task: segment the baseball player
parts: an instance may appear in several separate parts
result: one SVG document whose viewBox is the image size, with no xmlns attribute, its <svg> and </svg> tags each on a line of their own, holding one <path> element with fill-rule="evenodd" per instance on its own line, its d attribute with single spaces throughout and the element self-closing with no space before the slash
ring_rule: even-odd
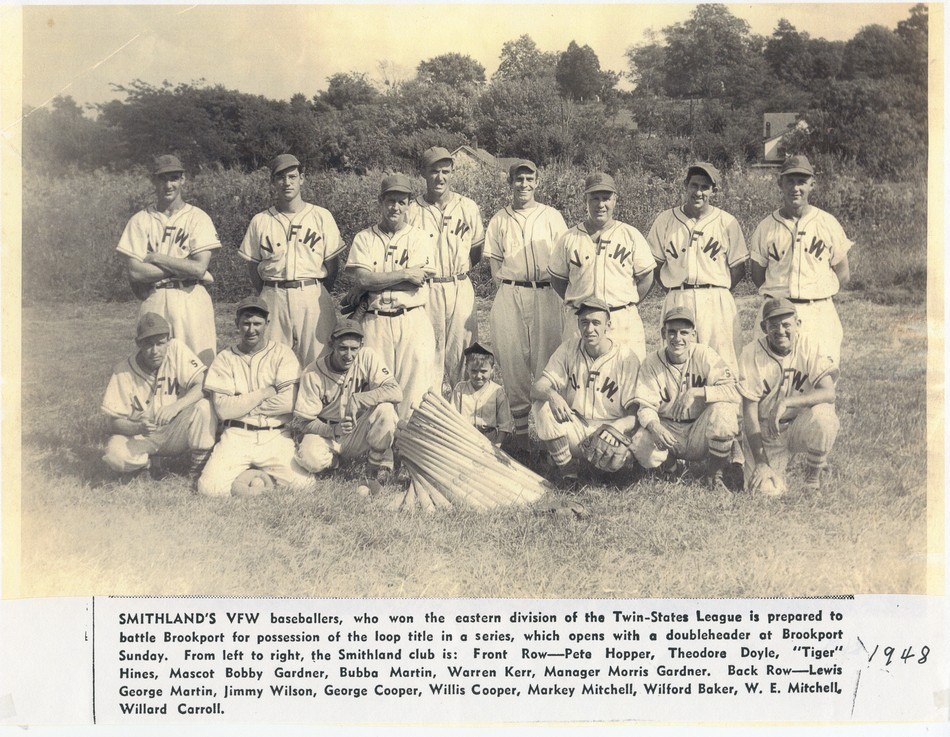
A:
<svg viewBox="0 0 950 737">
<path fill-rule="evenodd" d="M 204 387 L 218 416 L 223 420 L 224 429 L 197 483 L 198 493 L 211 496 L 230 495 L 232 483 L 239 475 L 252 467 L 270 474 L 276 483 L 295 491 L 313 490 L 313 477 L 294 461 L 295 447 L 288 426 L 291 422 L 300 370 L 296 356 L 289 347 L 266 338 L 270 307 L 260 296 L 244 298 L 237 306 L 235 322 L 238 330 L 238 344 L 221 351 L 209 367 Z"/>
<path fill-rule="evenodd" d="M 461 379 L 463 350 L 478 338 L 474 289 L 469 277 L 469 271 L 481 258 L 485 235 L 482 217 L 478 206 L 471 200 L 452 191 L 450 186 L 454 164 L 451 154 L 442 147 L 431 147 L 422 154 L 422 170 L 427 190 L 412 202 L 407 215 L 408 223 L 425 232 L 432 245 L 433 258 L 427 309 L 435 338 L 435 368 L 432 387 L 438 392 L 451 387 Z"/>
<path fill-rule="evenodd" d="M 843 329 L 832 298 L 850 279 L 848 253 L 853 245 L 834 216 L 808 203 L 815 185 L 814 170 L 806 156 L 791 156 L 781 167 L 778 184 L 782 197 L 782 206 L 758 225 L 750 241 L 752 279 L 764 297 L 784 297 L 794 304 L 802 324 L 802 330 L 821 351 L 839 364 Z"/>
<path fill-rule="evenodd" d="M 301 467 L 313 473 L 336 467 L 340 460 L 368 456 L 371 472 L 378 483 L 385 485 L 391 478 L 393 467 L 392 447 L 398 420 L 395 405 L 402 401 L 402 392 L 391 371 L 371 348 L 363 346 L 364 332 L 359 322 L 348 318 L 338 322 L 331 336 L 330 351 L 318 359 L 303 372 L 294 412 L 295 426 L 302 434 L 295 458 Z"/>
<path fill-rule="evenodd" d="M 430 293 L 426 280 L 433 272 L 433 246 L 427 234 L 406 222 L 412 192 L 410 179 L 403 174 L 393 174 L 382 179 L 380 190 L 380 223 L 358 233 L 353 240 L 346 267 L 358 290 L 370 293 L 363 323 L 366 343 L 393 372 L 403 394 L 398 410 L 401 418 L 407 418 L 412 408 L 433 385 L 432 376 L 435 340 L 426 310 L 427 299 Z"/>
<path fill-rule="evenodd" d="M 629 346 L 612 339 L 612 314 L 606 302 L 596 298 L 586 298 L 577 306 L 577 322 L 581 340 L 566 340 L 556 350 L 532 388 L 533 411 L 537 433 L 559 470 L 563 483 L 570 487 L 577 483 L 578 466 L 576 458 L 583 454 L 583 442 L 605 423 L 622 435 L 629 435 L 636 426 L 634 395 L 640 363 L 638 358 Z"/>
<path fill-rule="evenodd" d="M 631 448 L 639 463 L 646 468 L 655 468 L 670 460 L 707 461 L 705 485 L 714 490 L 724 490 L 723 472 L 729 460 L 732 445 L 739 433 L 737 411 L 739 404 L 736 375 L 712 347 L 696 342 L 695 318 L 688 308 L 676 305 L 666 312 L 661 330 L 663 346 L 645 359 L 638 374 L 635 401 L 639 407 L 637 414 L 640 427 L 634 435 Z"/>
<path fill-rule="evenodd" d="M 171 327 L 161 315 L 149 311 L 138 320 L 136 335 L 137 351 L 115 366 L 101 405 L 111 433 L 103 461 L 116 472 L 126 473 L 150 467 L 152 456 L 176 456 L 189 453 L 188 470 L 196 474 L 203 466 L 215 441 L 216 417 L 201 389 L 206 367 L 182 341 L 170 337 Z"/>
<path fill-rule="evenodd" d="M 216 333 L 212 303 L 205 286 L 214 281 L 208 270 L 213 251 L 221 246 L 215 227 L 207 213 L 183 201 L 183 189 L 186 179 L 180 159 L 172 155 L 160 155 L 155 160 L 151 176 L 157 202 L 132 216 L 125 228 L 116 250 L 125 258 L 127 273 L 134 292 L 141 301 L 139 318 L 150 312 L 162 315 L 169 322 L 172 337 L 182 341 L 208 366 L 216 353 Z"/>
<path fill-rule="evenodd" d="M 653 282 L 653 274 L 656 264 L 646 240 L 638 230 L 612 218 L 617 202 L 617 189 L 612 176 L 602 173 L 596 173 L 587 177 L 585 184 L 585 200 L 588 213 L 588 220 L 571 228 L 560 237 L 552 254 L 548 268 L 553 287 L 572 311 L 589 298 L 601 299 L 609 306 L 612 339 L 622 345 L 629 346 L 641 361 L 645 355 L 645 335 L 636 304 L 648 294 Z M 577 339 L 576 323 L 566 321 L 564 339 Z"/>
<path fill-rule="evenodd" d="M 684 181 L 684 196 L 682 205 L 662 212 L 656 217 L 647 238 L 658 267 L 655 275 L 660 284 L 668 290 L 663 307 L 664 314 L 674 307 L 685 307 L 695 316 L 696 341 L 709 346 L 737 373 L 737 357 L 742 345 L 736 305 L 731 290 L 742 279 L 749 254 L 742 232 L 735 217 L 712 205 L 712 200 L 719 188 L 721 176 L 718 170 L 708 162 L 697 162 L 688 167 Z"/>
<path fill-rule="evenodd" d="M 513 426 L 512 415 L 504 389 L 492 379 L 495 363 L 494 354 L 476 341 L 464 351 L 466 379 L 456 385 L 452 393 L 452 403 L 462 416 L 477 429 L 489 438 L 495 446 L 501 447 L 511 434 Z"/>
<path fill-rule="evenodd" d="M 306 366 L 323 353 L 336 320 L 335 309 L 329 292 L 337 273 L 343 245 L 336 222 L 329 211 L 304 201 L 301 194 L 304 176 L 301 164 L 292 154 L 280 154 L 270 163 L 271 181 L 276 205 L 254 216 L 243 239 L 239 254 L 246 260 L 253 287 L 271 309 L 267 338 L 291 346 L 302 365 Z"/>
<path fill-rule="evenodd" d="M 743 413 L 746 436 L 746 479 L 750 489 L 771 495 L 782 494 L 786 487 L 784 478 L 789 454 L 806 453 L 805 491 L 818 491 L 821 486 L 821 473 L 836 439 L 839 423 L 835 410 L 837 365 L 833 358 L 822 352 L 802 331 L 796 305 L 784 298 L 771 298 L 765 302 L 761 327 L 766 335 L 746 345 L 740 357 L 739 391 L 743 399 Z"/>
<path fill-rule="evenodd" d="M 551 286 L 548 267 L 552 250 L 557 240 L 567 229 L 564 219 L 556 209 L 536 201 L 535 192 L 539 182 L 538 169 L 532 161 L 523 160 L 511 165 L 508 175 L 511 204 L 493 215 L 486 232 L 485 253 L 489 258 L 491 273 L 498 286 L 491 310 L 490 320 L 499 366 L 512 412 L 515 437 L 523 442 L 528 432 L 531 387 L 560 343 L 564 329 L 564 309 L 562 300 Z"/>
</svg>

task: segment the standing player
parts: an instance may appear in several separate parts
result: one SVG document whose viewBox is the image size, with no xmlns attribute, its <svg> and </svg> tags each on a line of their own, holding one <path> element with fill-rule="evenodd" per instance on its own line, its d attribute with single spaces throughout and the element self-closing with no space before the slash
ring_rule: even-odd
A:
<svg viewBox="0 0 950 737">
<path fill-rule="evenodd" d="M 431 241 L 426 233 L 408 224 L 406 218 L 412 193 L 410 180 L 405 175 L 393 174 L 382 179 L 380 190 L 380 219 L 378 224 L 355 235 L 346 266 L 359 292 L 369 292 L 367 308 L 363 323 L 366 345 L 379 355 L 385 365 L 391 366 L 402 391 L 402 401 L 398 407 L 400 417 L 407 418 L 412 408 L 433 385 L 432 371 L 435 342 L 426 309 L 429 290 L 426 280 L 433 273 Z"/>
<path fill-rule="evenodd" d="M 761 325 L 766 336 L 748 344 L 741 353 L 739 391 L 743 398 L 743 413 L 747 444 L 746 478 L 751 490 L 774 496 L 780 495 L 786 488 L 784 477 L 790 453 L 806 453 L 805 491 L 818 491 L 821 486 L 821 474 L 836 438 L 840 423 L 835 411 L 837 364 L 802 333 L 796 306 L 785 298 L 766 300 Z"/>
<path fill-rule="evenodd" d="M 103 460 L 110 468 L 122 474 L 149 467 L 153 456 L 177 456 L 189 452 L 188 469 L 196 474 L 203 466 L 215 441 L 216 419 L 210 404 L 203 396 L 202 385 L 206 368 L 183 342 L 170 337 L 171 328 L 162 316 L 149 312 L 138 321 L 136 336 L 137 352 L 115 366 L 101 406 L 108 419 L 111 435 Z"/>
<path fill-rule="evenodd" d="M 548 268 L 551 253 L 557 240 L 567 229 L 564 219 L 556 209 L 536 201 L 535 192 L 539 182 L 538 169 L 532 161 L 522 160 L 509 167 L 508 181 L 511 194 L 511 205 L 499 211 L 492 217 L 486 233 L 485 252 L 489 259 L 492 276 L 499 284 L 489 317 L 498 360 L 513 418 L 515 440 L 527 438 L 531 385 L 536 380 L 561 341 L 564 328 L 563 301 L 551 286 Z"/>
<path fill-rule="evenodd" d="M 435 338 L 435 369 L 432 388 L 438 392 L 451 387 L 461 379 L 463 350 L 477 339 L 477 327 L 474 289 L 468 273 L 481 258 L 485 234 L 480 210 L 473 201 L 452 191 L 450 184 L 453 173 L 454 162 L 449 151 L 440 147 L 431 147 L 422 154 L 422 172 L 426 182 L 426 192 L 411 203 L 407 217 L 408 223 L 425 232 L 432 246 L 433 258 L 427 309 Z"/>
<path fill-rule="evenodd" d="M 640 427 L 632 439 L 632 451 L 644 468 L 654 468 L 677 458 L 690 461 L 707 460 L 705 485 L 715 490 L 725 490 L 723 474 L 733 444 L 739 433 L 737 412 L 739 401 L 735 375 L 725 361 L 711 347 L 696 343 L 695 321 L 691 310 L 675 305 L 665 315 L 661 332 L 664 345 L 646 358 L 640 368 L 635 396 Z"/>
<path fill-rule="evenodd" d="M 657 265 L 656 278 L 668 291 L 663 306 L 664 315 L 675 307 L 685 308 L 695 316 L 696 341 L 711 346 L 735 373 L 738 365 L 737 357 L 742 345 L 736 305 L 731 290 L 742 278 L 749 255 L 743 235 L 736 218 L 712 205 L 712 199 L 718 190 L 721 178 L 717 169 L 707 162 L 697 162 L 688 167 L 684 181 L 683 205 L 659 213 L 647 237 Z"/>
<path fill-rule="evenodd" d="M 640 361 L 630 348 L 611 338 L 611 313 L 606 303 L 598 299 L 584 299 L 577 308 L 577 322 L 581 340 L 568 339 L 559 346 L 544 369 L 541 377 L 532 387 L 531 397 L 535 402 L 534 411 L 537 433 L 557 467 L 566 487 L 577 483 L 578 466 L 576 458 L 584 454 L 584 441 L 604 424 L 609 425 L 622 436 L 631 434 L 637 423 L 634 396 Z"/>
<path fill-rule="evenodd" d="M 150 312 L 162 315 L 169 323 L 172 337 L 179 339 L 207 365 L 213 360 L 216 350 L 216 333 L 212 301 L 204 285 L 214 282 L 208 270 L 213 251 L 221 246 L 215 227 L 207 213 L 183 201 L 184 170 L 179 159 L 172 155 L 160 155 L 155 160 L 151 177 L 157 202 L 133 215 L 126 226 L 116 250 L 125 257 L 128 276 L 136 296 L 143 300 L 139 310 L 139 318 Z"/>
<path fill-rule="evenodd" d="M 363 346 L 364 331 L 357 321 L 346 319 L 339 321 L 331 336 L 330 351 L 318 359 L 303 372 L 294 411 L 295 425 L 303 433 L 295 457 L 301 467 L 315 474 L 336 466 L 340 459 L 367 457 L 371 471 L 378 483 L 385 485 L 391 478 L 393 467 L 393 444 L 398 418 L 395 406 L 402 398 L 401 389 L 389 369 L 371 348 Z"/>
<path fill-rule="evenodd" d="M 641 361 L 646 353 L 644 329 L 636 306 L 648 293 L 653 283 L 653 274 L 656 264 L 647 242 L 638 230 L 612 218 L 617 202 L 617 189 L 612 176 L 602 173 L 595 173 L 586 178 L 585 185 L 585 199 L 588 215 L 587 220 L 571 228 L 560 237 L 552 254 L 549 267 L 552 285 L 570 309 L 574 310 L 589 298 L 601 300 L 609 306 L 612 339 L 622 345 L 630 347 Z M 567 322 L 564 337 L 577 340 L 576 323 Z"/>
<path fill-rule="evenodd" d="M 253 286 L 271 310 L 267 338 L 291 346 L 302 365 L 307 365 L 323 353 L 335 323 L 335 310 L 329 291 L 336 276 L 343 246 L 337 225 L 330 211 L 304 201 L 300 192 L 305 178 L 300 162 L 291 154 L 280 154 L 270 164 L 272 188 L 276 202 L 274 206 L 254 216 L 241 243 L 240 254 L 248 263 L 248 270 Z"/>
<path fill-rule="evenodd" d="M 795 304 L 802 331 L 821 352 L 839 363 L 843 329 L 832 298 L 850 279 L 848 253 L 853 245 L 836 219 L 830 214 L 808 203 L 815 185 L 814 170 L 806 156 L 793 156 L 786 159 L 777 182 L 782 195 L 782 206 L 758 225 L 751 239 L 752 278 L 764 298 L 783 297 Z"/>
<path fill-rule="evenodd" d="M 313 478 L 294 461 L 295 446 L 287 425 L 291 422 L 300 370 L 296 357 L 289 346 L 265 339 L 269 307 L 259 296 L 245 298 L 237 305 L 235 322 L 238 330 L 238 344 L 220 351 L 209 368 L 204 387 L 218 416 L 223 420 L 224 429 L 197 483 L 197 492 L 210 496 L 230 495 L 234 480 L 247 469 L 256 468 L 268 473 L 276 483 L 297 491 L 313 490 Z"/>
</svg>

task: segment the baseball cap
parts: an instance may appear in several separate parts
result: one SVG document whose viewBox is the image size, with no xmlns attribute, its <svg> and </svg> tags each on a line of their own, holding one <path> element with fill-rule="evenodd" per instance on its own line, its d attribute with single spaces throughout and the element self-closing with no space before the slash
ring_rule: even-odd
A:
<svg viewBox="0 0 950 737">
<path fill-rule="evenodd" d="M 171 330 L 167 321 L 160 315 L 154 312 L 147 312 L 138 320 L 136 335 L 136 341 L 139 342 L 147 338 L 159 335 L 170 335 Z"/>
<path fill-rule="evenodd" d="M 785 298 L 770 298 L 764 303 L 763 310 L 763 321 L 767 321 L 773 318 L 789 315 L 797 315 L 795 305 Z"/>
<path fill-rule="evenodd" d="M 412 187 L 410 179 L 405 175 L 397 173 L 382 178 L 380 189 L 380 195 L 381 197 L 390 192 L 399 192 L 408 194 L 412 194 Z"/>
<path fill-rule="evenodd" d="M 179 159 L 173 155 L 168 154 L 155 157 L 153 164 L 153 176 L 158 176 L 162 174 L 176 172 L 183 172 L 185 171 Z"/>
<path fill-rule="evenodd" d="M 298 159 L 293 154 L 280 154 L 273 158 L 269 165 L 272 177 L 287 169 L 294 167 L 300 167 L 301 165 Z"/>
<path fill-rule="evenodd" d="M 236 308 L 236 315 L 240 315 L 241 312 L 249 310 L 262 312 L 265 316 L 269 315 L 270 310 L 266 303 L 257 295 L 247 297 L 240 301 Z"/>
<path fill-rule="evenodd" d="M 438 161 L 447 160 L 454 162 L 454 160 L 450 152 L 445 147 L 431 147 L 422 153 L 422 164 L 424 170 L 429 168 Z"/>
<path fill-rule="evenodd" d="M 347 318 L 338 321 L 334 329 L 331 334 L 331 338 L 335 338 L 346 335 L 357 335 L 362 338 L 364 335 L 364 331 L 360 323 L 356 320 Z"/>
<path fill-rule="evenodd" d="M 538 170 L 536 165 L 532 161 L 525 159 L 517 161 L 510 166 L 508 172 L 508 176 L 509 180 L 514 180 L 518 170 L 523 168 L 528 170 L 533 173 L 537 173 Z"/>
<path fill-rule="evenodd" d="M 710 163 L 706 162 L 693 162 L 687 169 L 686 177 L 688 182 L 689 177 L 694 173 L 702 173 L 706 175 L 714 186 L 718 186 L 721 179 L 721 175 L 717 168 Z"/>
<path fill-rule="evenodd" d="M 613 177 L 606 173 L 598 172 L 588 176 L 585 181 L 585 194 L 593 192 L 602 191 L 616 193 L 617 189 Z"/>
<path fill-rule="evenodd" d="M 793 156 L 787 157 L 782 166 L 780 171 L 780 175 L 793 174 L 804 174 L 810 176 L 814 176 L 814 170 L 810 162 L 806 156 L 802 155 Z"/>
<path fill-rule="evenodd" d="M 691 326 L 695 327 L 695 319 L 691 310 L 683 306 L 672 306 L 666 313 L 663 319 L 664 326 L 668 323 L 677 320 L 688 322 Z"/>
<path fill-rule="evenodd" d="M 490 356 L 494 358 L 494 354 L 487 348 L 477 342 L 474 343 L 462 351 L 465 357 L 473 355 L 483 355 Z"/>
<path fill-rule="evenodd" d="M 591 310 L 610 312 L 609 305 L 604 301 L 598 298 L 591 297 L 586 299 L 585 299 L 575 307 L 575 314 L 579 315 L 582 311 Z"/>
</svg>

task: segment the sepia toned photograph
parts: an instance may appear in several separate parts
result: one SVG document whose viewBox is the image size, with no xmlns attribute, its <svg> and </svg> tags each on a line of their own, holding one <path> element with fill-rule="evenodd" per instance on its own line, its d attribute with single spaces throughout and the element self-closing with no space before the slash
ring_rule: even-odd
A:
<svg viewBox="0 0 950 737">
<path fill-rule="evenodd" d="M 942 109 L 942 59 L 932 57 L 931 13 L 943 28 L 942 8 L 924 4 L 708 4 L 689 5 L 27 6 L 22 11 L 22 116 L 15 124 L 21 173 L 20 480 L 4 479 L 3 495 L 19 498 L 19 596 L 180 595 L 327 598 L 481 598 L 566 599 L 733 598 L 933 593 L 927 515 L 943 509 L 942 402 L 928 404 L 928 378 L 943 351 L 941 237 L 928 228 L 938 182 L 928 180 L 932 107 Z"/>
</svg>

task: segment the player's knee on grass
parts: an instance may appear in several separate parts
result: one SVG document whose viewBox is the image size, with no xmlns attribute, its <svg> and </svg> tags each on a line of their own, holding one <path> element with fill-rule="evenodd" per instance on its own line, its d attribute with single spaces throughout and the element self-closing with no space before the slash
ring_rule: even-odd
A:
<svg viewBox="0 0 950 737">
<path fill-rule="evenodd" d="M 383 450 L 392 446 L 399 418 L 395 408 L 391 403 L 381 403 L 372 410 L 369 416 L 369 430 L 367 436 L 367 440 L 371 448 L 377 450 Z"/>
<path fill-rule="evenodd" d="M 106 451 L 102 459 L 111 469 L 118 473 L 129 473 L 148 467 L 150 460 L 148 453 L 135 447 L 136 443 L 135 438 L 122 435 L 112 435 L 107 443 Z"/>
<path fill-rule="evenodd" d="M 212 454 L 196 484 L 197 493 L 204 496 L 217 497 L 231 496 L 231 487 L 236 477 L 249 467 L 243 467 L 236 469 L 223 469 Z"/>
<path fill-rule="evenodd" d="M 647 428 L 642 427 L 637 430 L 632 439 L 630 448 L 638 463 L 645 469 L 651 469 L 659 467 L 669 456 L 669 450 L 665 449 L 661 449 L 657 447 L 653 434 Z"/>
<path fill-rule="evenodd" d="M 739 432 L 738 419 L 735 409 L 735 405 L 722 402 L 710 404 L 706 411 L 710 412 L 710 416 L 706 435 L 707 447 L 712 454 L 722 457 L 728 456 L 731 451 L 733 443 Z"/>
<path fill-rule="evenodd" d="M 311 473 L 320 473 L 330 468 L 333 463 L 334 455 L 326 440 L 320 436 L 309 434 L 304 435 L 296 451 L 294 459 L 304 471 Z"/>
</svg>

